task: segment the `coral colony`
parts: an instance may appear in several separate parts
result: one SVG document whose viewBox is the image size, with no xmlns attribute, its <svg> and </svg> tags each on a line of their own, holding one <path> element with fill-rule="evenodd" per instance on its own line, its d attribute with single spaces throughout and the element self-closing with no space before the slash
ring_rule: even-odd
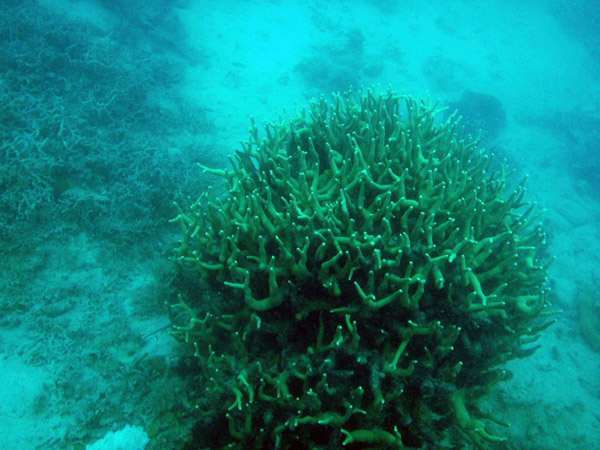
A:
<svg viewBox="0 0 600 450">
<path fill-rule="evenodd" d="M 436 122 L 437 106 L 402 95 L 366 91 L 358 97 L 337 95 L 331 105 L 321 98 L 291 119 L 267 124 L 264 138 L 253 123 L 249 140 L 231 157 L 232 170 L 202 168 L 226 179 L 227 193 L 218 199 L 209 191 L 174 220 L 180 224 L 184 234 L 176 253 L 184 282 L 179 283 L 179 301 L 171 306 L 174 336 L 189 344 L 196 361 L 200 388 L 196 398 L 201 446 L 208 448 L 260 449 L 367 448 L 455 448 L 466 441 L 480 449 L 505 438 L 489 425 L 502 422 L 477 407 L 480 399 L 508 375 L 504 362 L 529 355 L 538 347 L 532 344 L 552 321 L 540 319 L 550 315 L 546 279 L 551 259 L 543 254 L 545 237 L 534 205 L 525 201 L 524 181 L 507 190 L 507 169 L 479 150 L 476 142 L 461 138 L 456 114 L 441 124 Z"/>
</svg>

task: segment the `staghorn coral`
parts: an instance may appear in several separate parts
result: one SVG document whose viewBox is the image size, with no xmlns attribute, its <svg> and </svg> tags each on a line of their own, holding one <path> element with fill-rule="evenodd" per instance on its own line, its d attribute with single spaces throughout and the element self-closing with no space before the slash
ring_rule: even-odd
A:
<svg viewBox="0 0 600 450">
<path fill-rule="evenodd" d="M 180 223 L 184 236 L 177 250 L 182 276 L 178 301 L 171 306 L 174 335 L 193 347 L 203 389 L 197 396 L 199 446 L 213 448 L 452 448 L 458 442 L 471 440 L 479 449 L 504 439 L 485 429 L 494 419 L 477 408 L 477 400 L 508 375 L 501 365 L 508 360 L 530 354 L 537 348 L 528 346 L 551 321 L 536 323 L 535 318 L 548 314 L 548 291 L 544 289 L 549 261 L 539 261 L 538 252 L 545 239 L 532 204 L 524 202 L 524 180 L 511 193 L 505 194 L 506 168 L 493 171 L 492 159 L 458 136 L 456 116 L 436 125 L 436 106 L 391 92 L 381 95 L 368 91 L 357 100 L 352 95 L 336 96 L 333 105 L 321 99 L 288 121 L 267 124 L 265 138 L 252 126 L 249 140 L 231 159 L 233 170 L 203 169 L 225 178 L 228 192 L 218 200 L 209 191 L 173 221 Z M 200 294 L 199 275 L 214 288 L 209 295 Z"/>
<path fill-rule="evenodd" d="M 26 0 L 17 2 L 0 2 L 0 176 L 0 242 L 33 242 L 37 237 L 77 228 L 111 239 L 118 244 L 140 242 L 140 236 L 159 230 L 172 203 L 163 192 L 180 190 L 186 196 L 184 178 L 191 174 L 180 172 L 197 154 L 197 142 L 210 124 L 201 115 L 180 103 L 172 112 L 158 100 L 166 93 L 172 100 L 172 89 L 182 71 L 181 65 L 165 54 L 148 54 L 142 41 L 128 45 L 124 38 L 133 34 L 132 25 L 116 24 L 110 31 L 97 28 L 84 21 L 72 21 L 35 1 Z M 197 185 L 189 188 L 190 192 L 198 189 Z"/>
</svg>

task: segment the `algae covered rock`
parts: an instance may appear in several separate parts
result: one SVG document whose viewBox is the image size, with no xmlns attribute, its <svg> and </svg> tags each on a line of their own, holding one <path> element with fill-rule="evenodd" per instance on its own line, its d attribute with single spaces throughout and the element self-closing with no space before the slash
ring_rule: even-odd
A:
<svg viewBox="0 0 600 450">
<path fill-rule="evenodd" d="M 597 289 L 590 285 L 591 286 L 585 286 L 578 294 L 579 320 L 580 329 L 588 345 L 596 352 L 600 352 L 600 302 Z"/>
<path fill-rule="evenodd" d="M 232 170 L 203 169 L 226 179 L 227 193 L 218 199 L 207 192 L 176 218 L 184 234 L 177 251 L 181 275 L 178 300 L 171 306 L 174 335 L 191 346 L 200 387 L 194 398 L 198 413 L 198 441 L 193 444 L 201 448 L 350 448 L 455 448 L 463 439 L 481 447 L 503 439 L 485 430 L 494 419 L 477 408 L 477 400 L 508 375 L 502 366 L 508 360 L 530 354 L 537 348 L 529 345 L 549 323 L 536 320 L 547 313 L 548 291 L 544 289 L 549 261 L 540 251 L 546 241 L 533 206 L 524 200 L 524 181 L 506 193 L 507 170 L 458 134 L 456 116 L 438 124 L 435 105 L 391 92 L 382 95 L 369 91 L 358 95 L 335 96 L 331 105 L 322 98 L 288 120 L 267 124 L 263 136 L 254 124 L 248 141 L 231 158 Z"/>
</svg>

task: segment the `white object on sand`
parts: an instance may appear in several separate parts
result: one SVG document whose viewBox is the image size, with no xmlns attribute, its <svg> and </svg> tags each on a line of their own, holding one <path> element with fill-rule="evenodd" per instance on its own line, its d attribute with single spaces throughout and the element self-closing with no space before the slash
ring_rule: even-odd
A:
<svg viewBox="0 0 600 450">
<path fill-rule="evenodd" d="M 109 432 L 105 437 L 91 445 L 86 445 L 86 450 L 144 450 L 149 440 L 148 436 L 142 428 L 138 426 L 133 426 L 127 425 L 122 429 L 115 432 Z"/>
</svg>

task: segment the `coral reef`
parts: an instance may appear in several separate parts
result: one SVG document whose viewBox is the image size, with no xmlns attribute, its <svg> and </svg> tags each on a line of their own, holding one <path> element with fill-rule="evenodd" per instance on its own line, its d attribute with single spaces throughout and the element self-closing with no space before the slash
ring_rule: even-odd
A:
<svg viewBox="0 0 600 450">
<path fill-rule="evenodd" d="M 499 99 L 493 96 L 471 91 L 467 89 L 462 94 L 460 100 L 449 105 L 452 110 L 458 110 L 463 117 L 463 123 L 467 132 L 475 136 L 480 136 L 480 140 L 486 141 L 495 140 L 507 125 L 507 117 L 502 104 Z"/>
<path fill-rule="evenodd" d="M 548 315 L 548 292 L 544 287 L 551 259 L 542 255 L 545 239 L 534 205 L 524 201 L 524 179 L 514 190 L 505 194 L 506 168 L 492 171 L 492 159 L 459 135 L 456 116 L 438 124 L 436 106 L 410 97 L 367 91 L 357 99 L 351 94 L 336 96 L 332 105 L 320 98 L 290 120 L 267 124 L 264 138 L 253 123 L 249 140 L 231 159 L 233 170 L 203 168 L 206 172 L 224 177 L 228 191 L 222 199 L 208 192 L 175 219 L 184 233 L 177 251 L 179 264 L 178 299 L 170 306 L 174 335 L 186 343 L 195 356 L 200 386 L 195 398 L 199 424 L 194 448 L 431 448 L 453 448 L 470 441 L 479 449 L 504 439 L 494 434 L 489 424 L 501 422 L 477 408 L 478 400 L 509 374 L 502 367 L 507 360 L 532 354 L 537 347 L 532 343 L 553 320 L 537 320 Z"/>
<path fill-rule="evenodd" d="M 197 157 L 197 148 L 202 134 L 210 125 L 201 114 L 177 100 L 177 108 L 168 108 L 163 104 L 173 102 L 172 91 L 183 70 L 183 62 L 163 52 L 148 53 L 141 38 L 134 44 L 123 39 L 135 32 L 130 23 L 102 29 L 84 21 L 71 21 L 34 1 L 0 3 L 0 66 L 0 174 L 0 240 L 30 242 L 31 238 L 78 227 L 119 242 L 140 242 L 140 234 L 147 236 L 161 227 L 172 202 L 163 192 L 183 191 L 182 199 L 188 195 L 181 170 Z M 188 192 L 195 192 L 200 187 L 197 183 Z M 169 102 L 164 102 L 165 92 L 169 92 Z"/>
<path fill-rule="evenodd" d="M 308 88 L 317 92 L 337 92 L 349 85 L 362 85 L 361 80 L 372 79 L 380 75 L 384 67 L 384 59 L 369 52 L 365 43 L 366 37 L 360 29 L 352 28 L 337 33 L 332 40 L 322 42 L 318 45 L 295 65 L 294 70 Z M 315 18 L 315 25 L 318 26 L 319 21 Z"/>
</svg>

